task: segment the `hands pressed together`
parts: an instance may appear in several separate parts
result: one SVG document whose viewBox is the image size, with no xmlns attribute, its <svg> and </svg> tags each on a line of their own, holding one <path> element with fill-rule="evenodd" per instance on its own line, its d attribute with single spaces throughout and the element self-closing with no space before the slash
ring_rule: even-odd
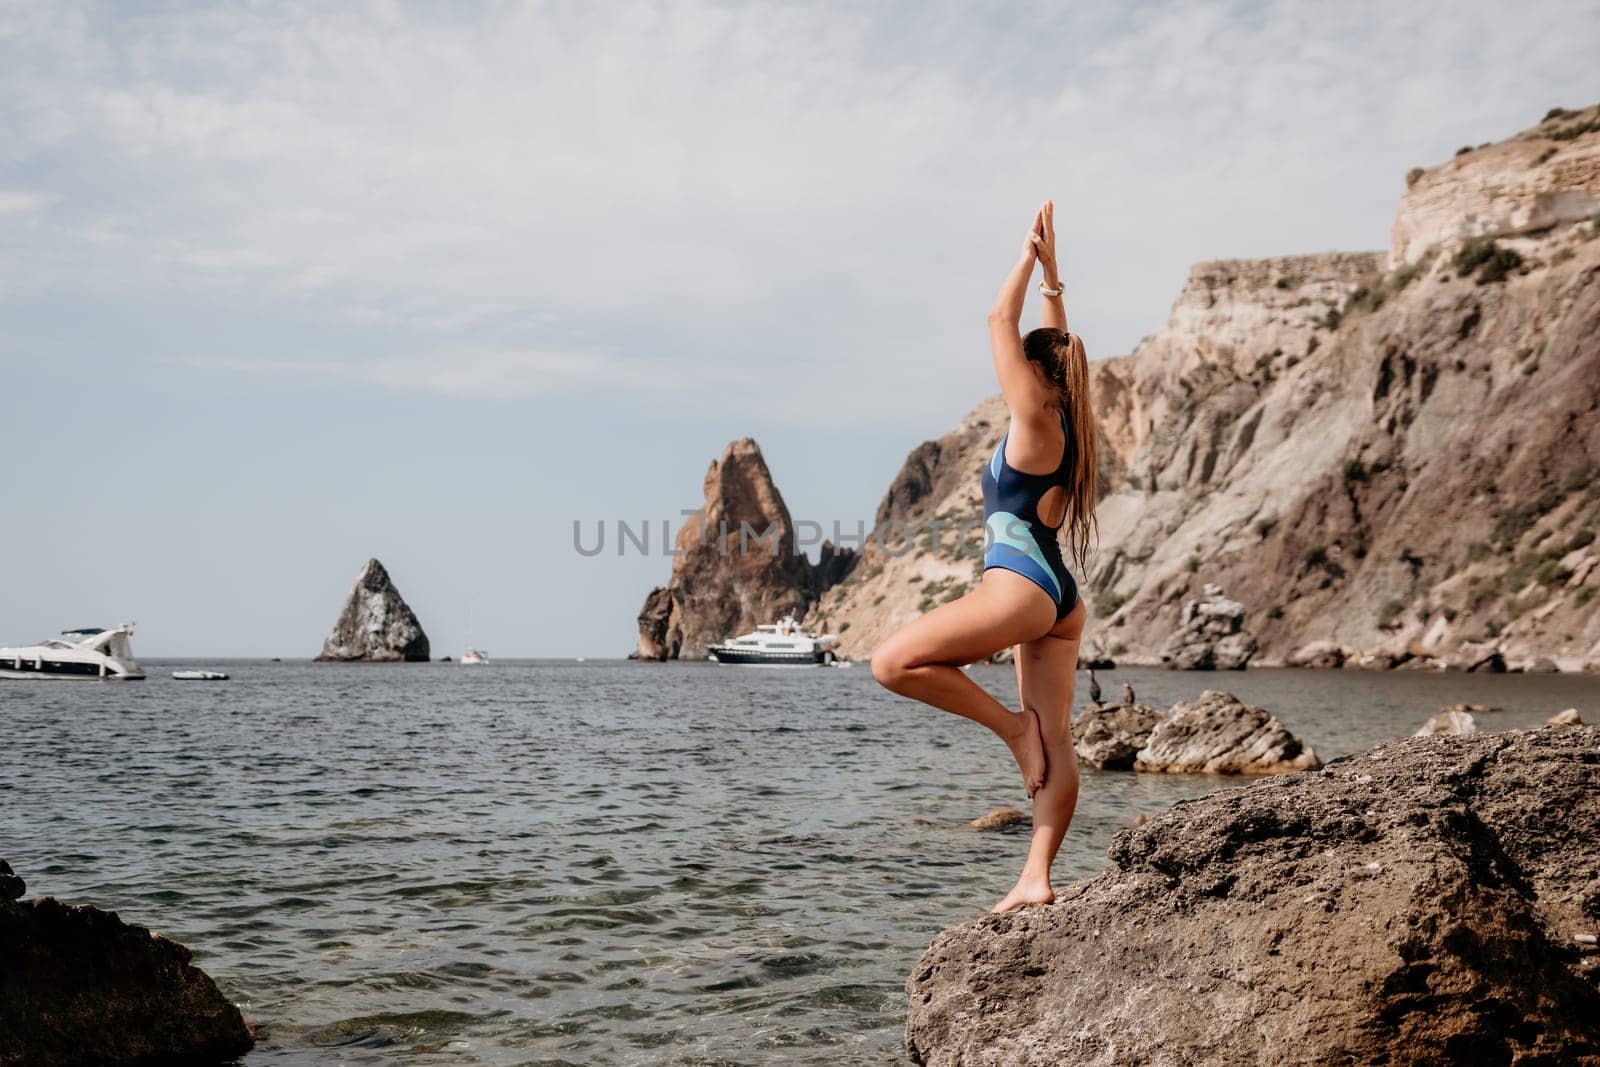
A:
<svg viewBox="0 0 1600 1067">
<path fill-rule="evenodd" d="M 1058 287 L 1059 278 L 1053 217 L 1054 207 L 1053 200 L 1046 200 L 1037 211 L 1023 248 L 1023 257 L 1031 261 L 1037 261 L 1043 268 L 1045 282 L 1052 288 Z"/>
</svg>

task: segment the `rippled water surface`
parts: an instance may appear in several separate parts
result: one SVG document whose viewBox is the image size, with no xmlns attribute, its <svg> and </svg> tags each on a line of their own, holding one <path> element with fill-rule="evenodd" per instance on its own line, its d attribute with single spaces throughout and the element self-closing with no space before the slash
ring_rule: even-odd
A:
<svg viewBox="0 0 1600 1067">
<path fill-rule="evenodd" d="M 617 662 L 362 666 L 228 662 L 229 683 L 176 683 L 155 663 L 147 683 L 0 682 L 0 849 L 36 893 L 92 902 L 181 939 L 266 1036 L 247 1062 L 720 1063 L 892 1062 L 900 1057 L 904 978 L 937 930 L 980 913 L 1010 886 L 1026 848 L 1025 832 L 975 833 L 963 824 L 994 806 L 1026 802 L 1004 748 L 976 726 L 881 693 L 865 669 L 778 670 Z M 1530 726 L 1566 706 L 1600 719 L 1600 678 L 1263 671 L 1213 676 L 1132 670 L 1101 677 L 1109 694 L 1131 679 L 1142 699 L 1161 704 L 1219 685 L 1272 710 L 1327 758 L 1410 732 L 1441 705 L 1461 700 L 1506 706 L 1482 727 Z M 1061 883 L 1099 871 L 1111 835 L 1135 816 L 1231 783 L 1222 779 L 1085 771 L 1081 804 L 1056 872 Z M 1009 668 L 979 668 L 974 675 L 1010 703 L 1016 696 Z"/>
</svg>

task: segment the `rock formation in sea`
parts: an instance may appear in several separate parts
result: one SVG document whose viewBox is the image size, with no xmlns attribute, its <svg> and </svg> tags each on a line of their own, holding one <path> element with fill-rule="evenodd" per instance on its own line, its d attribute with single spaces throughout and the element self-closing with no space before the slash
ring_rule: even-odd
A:
<svg viewBox="0 0 1600 1067">
<path fill-rule="evenodd" d="M 1195 701 L 1179 702 L 1155 724 L 1134 762 L 1134 770 L 1179 773 L 1270 775 L 1317 768 L 1322 765 L 1314 750 L 1304 745 L 1274 716 L 1259 707 L 1246 705 L 1229 693 L 1208 689 Z"/>
<path fill-rule="evenodd" d="M 1189 670 L 1243 670 L 1257 650 L 1256 638 L 1244 627 L 1245 609 L 1242 604 L 1223 595 L 1220 586 L 1210 582 L 1202 588 L 1202 596 L 1184 603 L 1178 625 L 1161 650 L 1160 656 L 1164 665 L 1172 669 Z"/>
<path fill-rule="evenodd" d="M 1167 717 L 1168 711 L 1144 704 L 1126 703 L 1103 705 L 1086 708 L 1071 725 L 1076 754 L 1080 762 L 1100 769 L 1131 770 L 1137 757 L 1158 722 Z"/>
<path fill-rule="evenodd" d="M 352 588 L 337 622 L 316 659 L 320 661 L 428 661 L 430 654 L 429 641 L 417 618 L 401 596 L 381 562 L 374 558 L 368 560 Z"/>
<path fill-rule="evenodd" d="M 1266 775 L 1288 773 L 1322 766 L 1314 750 L 1302 744 L 1277 718 L 1259 707 L 1248 706 L 1229 693 L 1207 690 L 1194 702 L 1179 702 L 1166 710 L 1129 701 L 1087 708 L 1074 720 L 1072 732 L 1078 760 L 1099 769 L 1175 773 Z"/>
<path fill-rule="evenodd" d="M 639 639 L 635 655 L 642 660 L 701 659 L 709 645 L 790 614 L 802 618 L 826 588 L 850 573 L 856 553 L 824 542 L 817 565 L 797 550 L 794 523 L 756 442 L 746 437 L 730 443 L 704 476 L 704 508 L 678 530 L 670 582 L 649 592 L 638 617 Z"/>
<path fill-rule="evenodd" d="M 1311 642 L 1328 642 L 1319 665 L 1444 667 L 1490 671 L 1553 663 L 1564 671 L 1600 664 L 1600 272 L 1600 106 L 1553 116 L 1524 132 L 1409 175 L 1389 250 L 1205 262 L 1194 266 L 1166 322 L 1130 354 L 1092 364 L 1093 395 L 1104 435 L 1099 549 L 1080 578 L 1091 606 L 1090 630 L 1119 662 L 1153 664 L 1182 621 L 1182 606 L 1215 582 L 1249 609 L 1259 664 L 1281 663 Z M 869 541 L 858 567 L 821 598 L 814 615 L 858 659 L 915 615 L 972 587 L 978 576 L 974 551 L 956 549 L 954 531 L 981 514 L 978 471 L 1006 428 L 1006 408 L 991 396 L 942 437 L 914 448 L 877 510 L 877 531 L 894 542 L 896 522 L 941 520 L 946 531 L 896 555 Z"/>
<path fill-rule="evenodd" d="M 191 953 L 183 945 L 88 905 L 67 905 L 49 897 L 21 903 L 24 885 L 0 859 L 0 1064 L 50 1066 L 119 1063 L 221 1063 L 244 1055 L 254 1040 L 240 1013 L 204 972 L 191 965 Z"/>
<path fill-rule="evenodd" d="M 1447 709 L 1430 717 L 1416 732 L 1416 736 L 1451 735 L 1461 735 L 1475 733 L 1478 729 L 1473 715 L 1466 711 Z"/>
<path fill-rule="evenodd" d="M 1102 874 L 1058 891 L 1058 902 L 970 922 L 938 935 L 907 981 L 907 1046 L 913 1062 L 930 1065 L 1183 1064 L 1204 1067 L 1250 1063 L 1600 1063 L 1600 895 L 1600 843 L 1600 727 L 1570 727 L 1394 741 L 1313 772 L 1287 775 L 1187 802 L 1115 836 Z"/>
</svg>

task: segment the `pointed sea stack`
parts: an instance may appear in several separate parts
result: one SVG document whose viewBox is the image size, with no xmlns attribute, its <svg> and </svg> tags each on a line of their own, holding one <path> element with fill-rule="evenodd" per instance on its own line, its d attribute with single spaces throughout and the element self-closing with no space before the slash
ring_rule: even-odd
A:
<svg viewBox="0 0 1600 1067">
<path fill-rule="evenodd" d="M 367 562 L 351 591 L 338 620 L 316 660 L 327 662 L 427 662 L 430 658 L 430 643 L 415 615 L 400 595 L 382 563 L 374 558 Z"/>
<path fill-rule="evenodd" d="M 650 591 L 638 617 L 639 641 L 634 657 L 643 660 L 702 659 L 708 645 L 789 614 L 801 617 L 825 589 L 850 573 L 857 553 L 825 543 L 817 566 L 796 550 L 794 524 L 755 440 L 744 438 L 728 444 L 720 459 L 711 463 L 703 483 L 705 508 L 679 530 L 670 584 Z"/>
</svg>

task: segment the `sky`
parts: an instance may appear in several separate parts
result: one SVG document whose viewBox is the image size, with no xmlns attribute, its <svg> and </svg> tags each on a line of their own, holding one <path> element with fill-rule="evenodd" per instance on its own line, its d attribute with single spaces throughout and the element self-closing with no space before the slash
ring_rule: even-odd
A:
<svg viewBox="0 0 1600 1067">
<path fill-rule="evenodd" d="M 315 655 L 364 560 L 382 558 L 442 656 L 472 643 L 498 656 L 622 656 L 634 645 L 637 608 L 671 568 L 661 551 L 615 555 L 615 522 L 672 521 L 698 504 L 706 466 L 732 438 L 756 438 L 795 517 L 851 528 L 870 517 L 906 454 L 994 391 L 983 318 L 1041 199 L 1054 197 L 1069 314 L 1094 359 L 1124 353 L 1163 321 L 1190 265 L 1199 260 L 1385 247 L 1406 170 L 1532 125 L 1550 108 L 1600 101 L 1600 6 L 1589 0 L 1384 3 L 657 3 L 240 5 L 0 3 L 0 447 L 10 484 L 0 516 L 0 645 L 29 643 L 60 629 L 137 620 L 141 657 Z M 614 536 L 598 557 L 574 551 L 574 522 L 591 544 L 602 519 Z"/>
</svg>

